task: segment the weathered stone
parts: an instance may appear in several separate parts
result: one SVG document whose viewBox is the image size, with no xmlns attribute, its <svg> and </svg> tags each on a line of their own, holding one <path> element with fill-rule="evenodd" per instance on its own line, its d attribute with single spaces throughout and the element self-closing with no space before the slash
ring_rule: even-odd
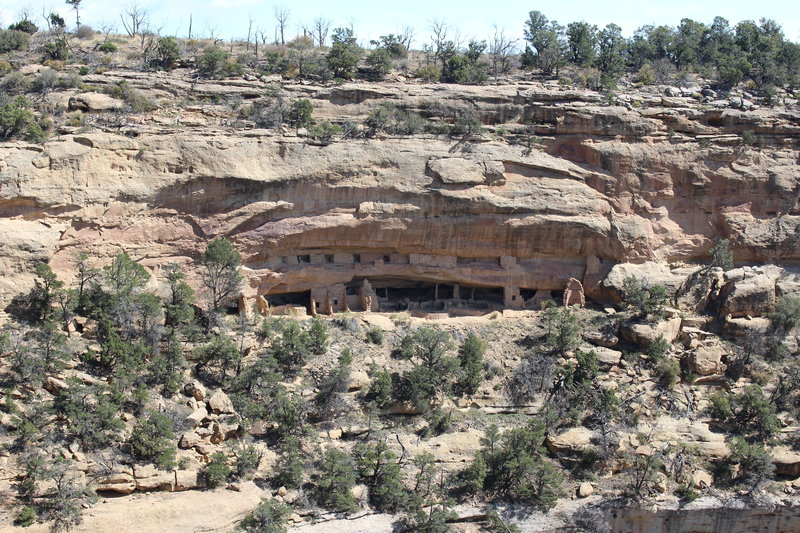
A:
<svg viewBox="0 0 800 533">
<path fill-rule="evenodd" d="M 207 409 L 203 406 L 193 411 L 186 419 L 186 423 L 190 425 L 193 428 L 197 427 L 208 415 Z"/>
<path fill-rule="evenodd" d="M 759 316 L 774 310 L 776 298 L 775 285 L 774 281 L 766 275 L 757 271 L 742 268 L 730 271 L 725 273 L 725 283 L 720 291 L 720 316 L 740 317 L 745 316 Z"/>
<path fill-rule="evenodd" d="M 179 440 L 178 444 L 180 448 L 184 449 L 188 449 L 194 447 L 202 442 L 202 437 L 195 432 L 191 431 L 183 434 Z"/>
<path fill-rule="evenodd" d="M 580 350 L 588 351 L 593 351 L 596 355 L 599 363 L 605 370 L 619 364 L 622 357 L 622 352 L 600 346 L 595 346 L 583 345 Z"/>
<path fill-rule="evenodd" d="M 771 451 L 772 459 L 775 469 L 775 473 L 778 475 L 790 477 L 796 477 L 800 476 L 800 453 L 799 453 L 784 446 L 780 446 L 775 448 Z"/>
<path fill-rule="evenodd" d="M 112 111 L 122 109 L 125 104 L 120 100 L 118 100 L 106 94 L 93 92 L 86 92 L 74 96 L 69 99 L 69 110 L 73 111 L 76 110 L 92 112 Z"/>
<path fill-rule="evenodd" d="M 352 371 L 350 374 L 350 378 L 348 382 L 348 391 L 356 391 L 369 388 L 371 383 L 371 379 L 367 373 L 363 371 Z"/>
<path fill-rule="evenodd" d="M 681 319 L 678 317 L 671 319 L 662 321 L 655 324 L 625 323 L 620 329 L 621 336 L 630 342 L 644 348 L 649 347 L 654 341 L 663 336 L 667 342 L 672 342 L 679 336 L 681 324 Z"/>
<path fill-rule="evenodd" d="M 691 370 L 702 376 L 706 376 L 714 374 L 720 374 L 724 372 L 725 366 L 722 361 L 726 354 L 723 345 L 717 342 L 703 344 L 692 351 L 689 356 L 689 365 Z"/>
<path fill-rule="evenodd" d="M 198 470 L 175 470 L 175 481 L 173 490 L 178 491 L 192 490 L 203 487 L 202 480 L 198 474 Z"/>
<path fill-rule="evenodd" d="M 44 388 L 49 392 L 54 395 L 58 394 L 59 392 L 67 389 L 68 387 L 67 383 L 64 381 L 51 376 L 48 376 L 45 382 Z"/>
<path fill-rule="evenodd" d="M 167 472 L 159 470 L 152 465 L 134 465 L 134 477 L 137 491 L 153 491 L 166 490 L 171 491 L 174 485 L 175 477 L 173 472 Z"/>
<path fill-rule="evenodd" d="M 565 289 L 563 299 L 564 306 L 570 307 L 576 305 L 580 307 L 585 307 L 585 299 L 583 286 L 580 281 L 574 278 L 570 278 Z"/>
<path fill-rule="evenodd" d="M 683 284 L 692 271 L 674 270 L 666 263 L 654 262 L 646 262 L 641 264 L 619 263 L 612 268 L 602 283 L 604 289 L 611 292 L 617 301 L 621 301 L 623 296 L 625 279 L 632 277 L 647 287 L 663 286 L 671 298 Z"/>
<path fill-rule="evenodd" d="M 235 410 L 229 397 L 220 388 L 208 398 L 208 406 L 210 411 L 214 413 L 234 414 Z"/>
<path fill-rule="evenodd" d="M 132 493 L 136 488 L 136 482 L 131 472 L 125 471 L 121 472 L 115 472 L 99 478 L 95 487 L 95 491 L 102 491 L 113 492 L 124 495 Z"/>
<path fill-rule="evenodd" d="M 705 489 L 711 487 L 713 484 L 713 475 L 709 472 L 703 469 L 699 469 L 692 472 L 691 483 L 692 487 L 698 489 Z"/>
<path fill-rule="evenodd" d="M 196 380 L 192 380 L 184 385 L 184 394 L 192 397 L 198 401 L 204 401 L 207 394 L 205 386 Z"/>
<path fill-rule="evenodd" d="M 591 430 L 583 427 L 576 427 L 567 430 L 557 435 L 548 437 L 545 442 L 546 446 L 551 453 L 558 454 L 577 455 L 594 449 L 592 442 L 595 433 Z"/>
<path fill-rule="evenodd" d="M 577 496 L 580 498 L 586 498 L 590 496 L 594 493 L 594 488 L 591 483 L 584 482 L 579 485 L 577 492 Z"/>
</svg>

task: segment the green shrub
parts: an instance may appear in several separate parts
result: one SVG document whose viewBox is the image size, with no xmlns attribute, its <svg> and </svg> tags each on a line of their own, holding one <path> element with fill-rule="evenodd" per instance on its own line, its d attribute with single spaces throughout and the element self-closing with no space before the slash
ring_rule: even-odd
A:
<svg viewBox="0 0 800 533">
<path fill-rule="evenodd" d="M 131 447 L 132 455 L 138 459 L 150 460 L 160 468 L 166 470 L 174 468 L 176 464 L 176 455 L 177 451 L 174 443 L 175 435 L 172 421 L 163 414 L 156 412 L 151 412 L 146 419 L 139 419 L 133 429 L 129 441 Z"/>
<path fill-rule="evenodd" d="M 75 36 L 79 39 L 84 40 L 89 39 L 93 37 L 95 32 L 90 26 L 83 24 L 76 28 L 75 32 Z"/>
<path fill-rule="evenodd" d="M 779 431 L 781 424 L 776 415 L 775 405 L 769 397 L 765 396 L 760 386 L 754 384 L 745 388 L 741 393 L 732 395 L 719 391 L 714 393 L 710 398 L 709 415 L 727 425 L 733 431 L 752 441 L 768 441 Z"/>
<path fill-rule="evenodd" d="M 169 70 L 173 68 L 180 57 L 180 51 L 177 39 L 174 37 L 164 37 L 159 39 L 156 48 L 156 56 L 153 61 L 155 65 L 162 69 Z"/>
<path fill-rule="evenodd" d="M 461 345 L 458 352 L 461 369 L 461 373 L 456 384 L 456 390 L 461 394 L 471 395 L 476 393 L 484 378 L 484 361 L 483 356 L 485 352 L 486 346 L 485 342 L 473 333 L 470 333 Z"/>
<path fill-rule="evenodd" d="M 395 512 L 405 506 L 409 499 L 409 495 L 403 484 L 404 475 L 397 457 L 388 447 L 384 441 L 370 443 L 360 443 L 355 446 L 353 452 L 360 481 L 368 486 L 369 490 L 370 503 L 378 510 L 384 512 Z"/>
<path fill-rule="evenodd" d="M 368 78 L 378 80 L 383 78 L 391 70 L 392 64 L 392 58 L 389 52 L 382 48 L 376 48 L 368 54 L 365 61 L 369 71 Z"/>
<path fill-rule="evenodd" d="M 459 365 L 458 361 L 448 354 L 454 349 L 449 333 L 434 328 L 422 327 L 405 337 L 401 342 L 401 353 L 403 357 L 412 361 L 414 368 L 403 375 L 408 386 L 403 395 L 405 399 L 409 400 L 419 407 L 425 409 L 429 409 L 435 397 L 439 394 L 448 395 L 452 386 L 451 379 Z"/>
<path fill-rule="evenodd" d="M 365 123 L 372 133 L 382 131 L 390 134 L 403 135 L 411 135 L 419 132 L 424 129 L 426 122 L 419 114 L 401 109 L 390 103 L 384 102 L 371 111 Z"/>
<path fill-rule="evenodd" d="M 276 474 L 273 480 L 275 486 L 283 486 L 289 489 L 299 488 L 303 483 L 305 468 L 305 463 L 301 446 L 301 442 L 297 437 L 291 436 L 283 441 L 279 449 L 277 459 L 274 470 Z"/>
<path fill-rule="evenodd" d="M 313 107 L 309 99 L 298 99 L 292 103 L 289 110 L 287 120 L 288 124 L 296 128 L 306 128 L 314 124 L 312 117 Z"/>
<path fill-rule="evenodd" d="M 24 506 L 21 510 L 17 515 L 14 521 L 14 525 L 21 527 L 28 527 L 34 524 L 37 518 L 37 515 L 35 509 L 29 506 Z"/>
<path fill-rule="evenodd" d="M 351 79 L 353 76 L 361 56 L 361 49 L 358 44 L 351 28 L 337 28 L 333 30 L 331 47 L 326 58 L 326 63 L 333 73 L 334 78 Z"/>
<path fill-rule="evenodd" d="M 793 329 L 800 325 L 800 297 L 789 295 L 783 295 L 777 300 L 774 312 L 770 313 L 770 318 L 775 329 L 781 332 L 787 333 Z"/>
<path fill-rule="evenodd" d="M 355 485 L 356 477 L 355 465 L 351 457 L 345 452 L 332 448 L 328 448 L 323 457 L 316 480 L 315 497 L 320 506 L 335 512 L 350 513 L 355 512 L 358 507 L 355 499 L 351 491 Z"/>
<path fill-rule="evenodd" d="M 711 261 L 710 266 L 721 268 L 725 271 L 731 270 L 734 266 L 733 255 L 730 249 L 730 241 L 727 239 L 722 239 L 713 246 L 710 251 Z"/>
<path fill-rule="evenodd" d="M 322 123 L 311 127 L 308 134 L 310 138 L 316 141 L 324 143 L 329 143 L 335 135 L 338 135 L 342 133 L 341 127 L 326 121 Z"/>
<path fill-rule="evenodd" d="M 129 107 L 131 112 L 138 113 L 151 111 L 157 108 L 156 104 L 141 92 L 132 88 L 127 81 L 123 80 L 109 87 L 106 91 L 113 97 L 123 100 Z"/>
<path fill-rule="evenodd" d="M 378 326 L 374 326 L 369 328 L 366 332 L 366 342 L 377 345 L 382 345 L 384 340 L 383 332 Z"/>
<path fill-rule="evenodd" d="M 688 484 L 679 484 L 674 493 L 682 500 L 689 503 L 695 500 L 701 495 Z"/>
<path fill-rule="evenodd" d="M 227 481 L 231 474 L 231 469 L 227 463 L 227 456 L 222 452 L 216 452 L 211 455 L 209 462 L 204 465 L 200 472 L 200 476 L 206 486 L 210 488 L 215 488 L 221 485 Z"/>
<path fill-rule="evenodd" d="M 637 74 L 637 81 L 643 85 L 654 85 L 656 80 L 655 72 L 652 66 L 648 63 L 645 63 L 639 70 Z"/>
<path fill-rule="evenodd" d="M 655 375 L 658 381 L 659 385 L 666 389 L 672 389 L 678 381 L 680 374 L 680 365 L 677 360 L 670 358 L 665 358 L 659 362 L 655 370 Z"/>
<path fill-rule="evenodd" d="M 416 72 L 416 77 L 426 82 L 435 82 L 440 80 L 442 75 L 441 69 L 434 65 L 427 65 L 419 68 Z"/>
<path fill-rule="evenodd" d="M 212 47 L 206 49 L 202 55 L 197 60 L 197 72 L 200 77 L 211 78 L 223 78 L 241 75 L 243 71 L 243 65 L 230 59 L 230 55 L 223 50 L 217 47 Z"/>
<path fill-rule="evenodd" d="M 489 428 L 482 440 L 483 449 L 473 462 L 460 476 L 466 487 L 475 490 L 482 489 L 496 497 L 517 501 L 527 501 L 544 508 L 552 507 L 562 491 L 562 477 L 546 457 L 546 452 L 542 444 L 544 440 L 544 425 L 538 421 L 533 421 L 525 426 L 509 430 L 500 435 L 495 426 Z"/>
<path fill-rule="evenodd" d="M 327 351 L 328 345 L 328 326 L 318 315 L 312 319 L 310 327 L 308 331 L 308 347 L 312 354 L 317 355 L 322 355 Z"/>
<path fill-rule="evenodd" d="M 755 134 L 753 130 L 744 130 L 741 134 L 741 143 L 746 146 L 754 146 L 756 143 L 756 138 Z"/>
<path fill-rule="evenodd" d="M 31 21 L 27 19 L 25 19 L 10 25 L 8 29 L 23 32 L 29 34 L 35 34 L 38 30 L 37 26 Z"/>
<path fill-rule="evenodd" d="M 392 377 L 389 371 L 374 364 L 370 369 L 369 373 L 371 380 L 370 388 L 365 396 L 366 401 L 372 403 L 379 408 L 383 408 L 387 406 L 392 402 L 393 396 L 393 388 Z"/>
<path fill-rule="evenodd" d="M 115 43 L 109 41 L 105 41 L 98 46 L 98 51 L 105 53 L 114 53 L 119 49 Z"/>
<path fill-rule="evenodd" d="M 239 524 L 238 528 L 248 533 L 286 533 L 287 529 L 286 525 L 291 512 L 291 508 L 285 504 L 274 499 L 262 499 L 261 503 Z"/>
<path fill-rule="evenodd" d="M 0 30 L 0 53 L 6 53 L 19 50 L 25 50 L 29 47 L 30 39 L 28 34 L 24 32 L 16 30 Z"/>
<path fill-rule="evenodd" d="M 237 439 L 234 443 L 230 445 L 230 449 L 234 456 L 235 460 L 232 475 L 232 479 L 251 479 L 259 466 L 263 455 L 261 451 L 255 446 L 241 439 Z"/>
<path fill-rule="evenodd" d="M 45 59 L 60 61 L 64 61 L 68 59 L 70 55 L 69 47 L 66 38 L 58 38 L 51 42 L 46 43 L 42 48 L 43 50 Z"/>
<path fill-rule="evenodd" d="M 738 465 L 737 473 L 734 483 L 747 485 L 753 490 L 765 482 L 773 478 L 775 470 L 771 455 L 762 443 L 751 444 L 739 436 L 728 441 L 728 445 L 730 452 L 728 459 L 729 463 Z"/>
<path fill-rule="evenodd" d="M 635 316 L 641 318 L 651 316 L 661 316 L 668 302 L 666 290 L 663 286 L 659 285 L 649 286 L 639 279 L 632 276 L 623 279 L 623 303 L 626 308 L 632 308 Z"/>
<path fill-rule="evenodd" d="M 21 138 L 33 142 L 43 142 L 47 136 L 41 125 L 37 122 L 33 112 L 29 109 L 30 103 L 26 98 L 19 96 L 13 99 L 4 99 L 0 98 L 0 140 L 8 140 L 14 138 Z"/>
</svg>

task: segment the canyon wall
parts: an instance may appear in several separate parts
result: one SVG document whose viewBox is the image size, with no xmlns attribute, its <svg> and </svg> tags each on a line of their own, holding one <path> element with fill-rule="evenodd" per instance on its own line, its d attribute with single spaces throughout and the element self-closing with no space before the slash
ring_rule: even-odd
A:
<svg viewBox="0 0 800 533">
<path fill-rule="evenodd" d="M 332 87 L 285 86 L 288 95 L 311 98 L 316 119 L 360 123 L 378 104 L 388 102 L 433 117 L 436 105 L 473 111 L 487 128 L 467 138 L 425 134 L 406 136 L 377 135 L 318 144 L 291 130 L 246 129 L 235 123 L 235 110 L 215 104 L 173 105 L 180 99 L 219 94 L 245 101 L 263 95 L 268 81 L 190 83 L 178 74 L 108 73 L 88 81 L 99 84 L 125 80 L 174 104 L 139 118 L 97 110 L 97 128 L 79 130 L 67 128 L 43 145 L 7 142 L 0 147 L 0 228 L 3 241 L 0 299 L 4 301 L 29 284 L 32 265 L 45 259 L 62 275 L 69 275 L 76 252 L 85 251 L 102 262 L 122 250 L 154 270 L 170 262 L 191 265 L 209 240 L 221 235 L 231 238 L 243 256 L 247 298 L 303 293 L 316 288 L 344 284 L 352 295 L 366 278 L 376 287 L 378 298 L 392 290 L 447 283 L 446 293 L 493 289 L 491 297 L 513 307 L 530 306 L 536 291 L 563 291 L 571 277 L 583 281 L 589 294 L 615 263 L 647 261 L 706 262 L 708 250 L 717 239 L 730 238 L 737 262 L 791 264 L 800 258 L 797 167 L 800 112 L 787 108 L 735 110 L 726 101 L 703 104 L 692 98 L 669 98 L 652 93 L 626 94 L 624 105 L 604 106 L 596 93 L 532 84 L 474 87 L 350 84 Z M 76 96 L 68 91 L 48 96 L 55 111 L 74 107 Z M 740 135 L 749 129 L 759 145 L 742 145 Z"/>
</svg>

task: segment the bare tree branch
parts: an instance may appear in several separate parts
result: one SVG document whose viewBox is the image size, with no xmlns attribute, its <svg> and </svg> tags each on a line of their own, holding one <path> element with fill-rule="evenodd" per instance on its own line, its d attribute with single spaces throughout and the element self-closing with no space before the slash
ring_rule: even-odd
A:
<svg viewBox="0 0 800 533">
<path fill-rule="evenodd" d="M 281 44 L 285 44 L 285 31 L 290 12 L 288 8 L 284 6 L 275 6 L 273 10 L 274 18 L 276 19 L 280 33 L 280 40 Z"/>
</svg>

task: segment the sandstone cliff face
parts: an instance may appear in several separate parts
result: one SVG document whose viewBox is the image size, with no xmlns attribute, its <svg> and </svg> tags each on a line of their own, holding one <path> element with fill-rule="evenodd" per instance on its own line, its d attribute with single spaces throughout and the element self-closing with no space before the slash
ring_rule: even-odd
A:
<svg viewBox="0 0 800 533">
<path fill-rule="evenodd" d="M 181 74 L 109 73 L 89 81 L 100 84 L 124 79 L 162 99 L 163 109 L 145 117 L 122 118 L 97 112 L 103 128 L 58 136 L 41 146 L 8 142 L 0 147 L 0 232 L 3 236 L 1 298 L 5 301 L 25 286 L 32 263 L 49 259 L 56 271 L 69 272 L 73 255 L 82 250 L 102 259 L 123 250 L 153 269 L 169 262 L 189 263 L 215 236 L 228 235 L 243 253 L 248 295 L 295 293 L 326 285 L 384 278 L 386 287 L 404 281 L 459 284 L 469 288 L 504 289 L 507 302 L 520 290 L 563 290 L 570 278 L 596 283 L 616 263 L 652 260 L 687 261 L 702 259 L 716 238 L 731 237 L 737 261 L 782 263 L 799 260 L 797 179 L 799 112 L 784 109 L 745 111 L 702 109 L 693 100 L 643 95 L 637 106 L 603 107 L 597 94 L 539 85 L 484 87 L 349 84 L 337 87 L 285 86 L 288 95 L 312 98 L 317 119 L 361 121 L 380 101 L 426 112 L 436 103 L 473 109 L 488 127 L 514 128 L 525 122 L 544 144 L 531 150 L 486 132 L 467 140 L 433 135 L 385 136 L 337 141 L 328 145 L 312 144 L 290 132 L 233 128 L 230 108 L 208 105 L 173 107 L 167 102 L 216 94 L 245 99 L 263 95 L 268 83 L 256 80 L 190 84 Z M 763 150 L 732 144 L 734 135 L 750 129 L 766 144 Z M 49 96 L 55 109 L 68 107 L 74 94 L 67 92 Z"/>
</svg>

